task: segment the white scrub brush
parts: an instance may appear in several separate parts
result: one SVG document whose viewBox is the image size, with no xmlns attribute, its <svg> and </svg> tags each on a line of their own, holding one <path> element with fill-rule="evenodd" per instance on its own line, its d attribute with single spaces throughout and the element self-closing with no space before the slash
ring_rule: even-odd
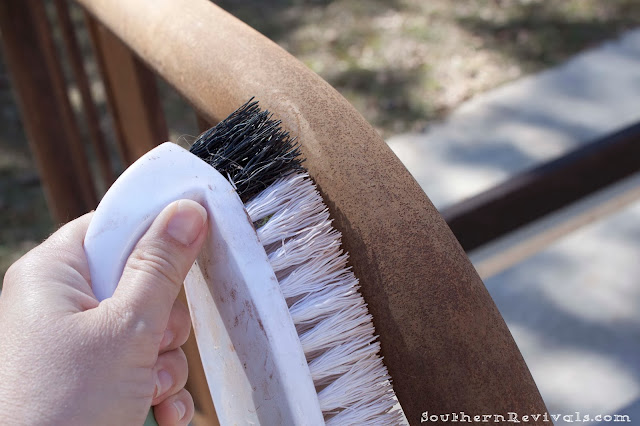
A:
<svg viewBox="0 0 640 426">
<path fill-rule="evenodd" d="M 114 184 L 97 208 L 85 241 L 94 291 L 101 300 L 112 294 L 133 247 L 155 217 L 169 202 L 188 197 L 204 204 L 210 216 L 209 239 L 184 284 L 203 365 L 220 424 L 308 425 L 397 424 L 402 420 L 387 371 L 383 363 L 370 314 L 358 289 L 358 281 L 348 265 L 348 256 L 340 247 L 341 234 L 332 227 L 329 213 L 313 183 L 302 166 L 298 146 L 271 116 L 251 100 L 214 128 L 202 134 L 188 151 L 167 142 L 138 159 Z"/>
</svg>

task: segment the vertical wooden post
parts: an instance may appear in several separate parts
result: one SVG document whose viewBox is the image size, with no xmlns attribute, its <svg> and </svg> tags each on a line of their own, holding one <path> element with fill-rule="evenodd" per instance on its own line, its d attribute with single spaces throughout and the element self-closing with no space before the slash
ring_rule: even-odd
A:
<svg viewBox="0 0 640 426">
<path fill-rule="evenodd" d="M 168 140 L 168 129 L 157 91 L 155 74 L 134 55 L 129 48 L 107 29 L 89 15 L 84 15 L 94 47 L 96 59 L 102 74 L 111 115 L 113 120 L 121 156 L 126 166 L 157 145 Z"/>
<path fill-rule="evenodd" d="M 82 100 L 83 113 L 86 120 L 90 138 L 91 139 L 101 174 L 103 186 L 107 188 L 112 184 L 115 179 L 107 148 L 105 139 L 100 128 L 99 119 L 99 114 L 90 91 L 89 79 L 84 67 L 82 55 L 73 24 L 70 15 L 67 0 L 54 0 L 60 29 L 67 56 L 77 84 Z"/>
<path fill-rule="evenodd" d="M 36 0 L 5 0 L 0 3 L 0 25 L 3 49 L 31 150 L 38 167 L 48 205 L 54 221 L 65 222 L 78 216 L 95 207 L 97 200 L 77 125 L 67 94 L 62 70 L 55 56 L 55 49 L 43 2 Z"/>
</svg>

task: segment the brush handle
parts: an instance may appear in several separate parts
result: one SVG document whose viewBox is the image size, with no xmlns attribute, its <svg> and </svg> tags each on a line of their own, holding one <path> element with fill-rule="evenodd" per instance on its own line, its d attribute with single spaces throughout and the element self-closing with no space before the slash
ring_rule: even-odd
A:
<svg viewBox="0 0 640 426">
<path fill-rule="evenodd" d="M 175 200 L 187 198 L 201 203 L 208 210 L 209 234 L 197 262 L 191 269 L 185 283 L 185 289 L 204 370 L 219 420 L 223 424 L 293 424 L 320 425 L 324 423 L 317 396 L 299 339 L 272 268 L 239 197 L 227 180 L 214 169 L 194 155 L 174 144 L 165 143 L 147 153 L 126 170 L 105 195 L 94 215 L 85 238 L 85 249 L 89 264 L 93 290 L 100 301 L 110 297 L 114 292 L 128 258 L 136 244 L 162 209 Z"/>
</svg>

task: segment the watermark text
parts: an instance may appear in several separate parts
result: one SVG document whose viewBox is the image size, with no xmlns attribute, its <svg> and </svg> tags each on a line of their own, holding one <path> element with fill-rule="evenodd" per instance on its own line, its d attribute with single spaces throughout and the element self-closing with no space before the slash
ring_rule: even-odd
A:
<svg viewBox="0 0 640 426">
<path fill-rule="evenodd" d="M 444 423 L 449 422 L 472 423 L 526 423 L 556 422 L 561 420 L 568 423 L 579 422 L 614 422 L 631 423 L 630 415 L 620 414 L 591 414 L 576 412 L 569 414 L 552 414 L 546 413 L 522 414 L 514 412 L 508 412 L 504 414 L 470 414 L 462 411 L 453 413 L 437 414 L 424 411 L 421 417 L 421 423 Z"/>
</svg>

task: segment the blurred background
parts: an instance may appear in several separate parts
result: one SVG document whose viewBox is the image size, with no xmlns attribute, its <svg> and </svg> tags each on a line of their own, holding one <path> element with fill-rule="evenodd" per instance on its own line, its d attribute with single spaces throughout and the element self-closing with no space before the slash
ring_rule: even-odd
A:
<svg viewBox="0 0 640 426">
<path fill-rule="evenodd" d="M 310 0 L 227 0 L 215 2 L 283 47 L 336 88 L 380 132 L 446 218 L 460 218 L 466 200 L 483 194 L 551 161 L 640 122 L 640 0 L 428 0 Z M 562 208 L 489 242 L 466 247 L 518 343 L 551 413 L 592 415 L 627 414 L 640 423 L 640 247 L 640 182 L 637 172 Z M 35 164 L 30 153 L 2 51 L 0 69 L 0 272 L 58 227 L 49 214 Z M 81 9 L 69 4 L 93 100 L 111 157 L 116 157 L 116 132 L 107 111 L 106 96 Z M 171 140 L 187 144 L 199 133 L 196 115 L 167 84 L 157 81 Z M 73 79 L 71 64 L 62 62 L 70 103 L 76 115 L 82 110 L 81 94 Z M 44 0 L 53 26 L 54 42 L 60 51 L 64 36 L 55 19 L 55 2 Z M 123 169 L 114 162 L 113 172 L 116 176 Z M 90 129 L 80 128 L 86 138 Z"/>
</svg>

